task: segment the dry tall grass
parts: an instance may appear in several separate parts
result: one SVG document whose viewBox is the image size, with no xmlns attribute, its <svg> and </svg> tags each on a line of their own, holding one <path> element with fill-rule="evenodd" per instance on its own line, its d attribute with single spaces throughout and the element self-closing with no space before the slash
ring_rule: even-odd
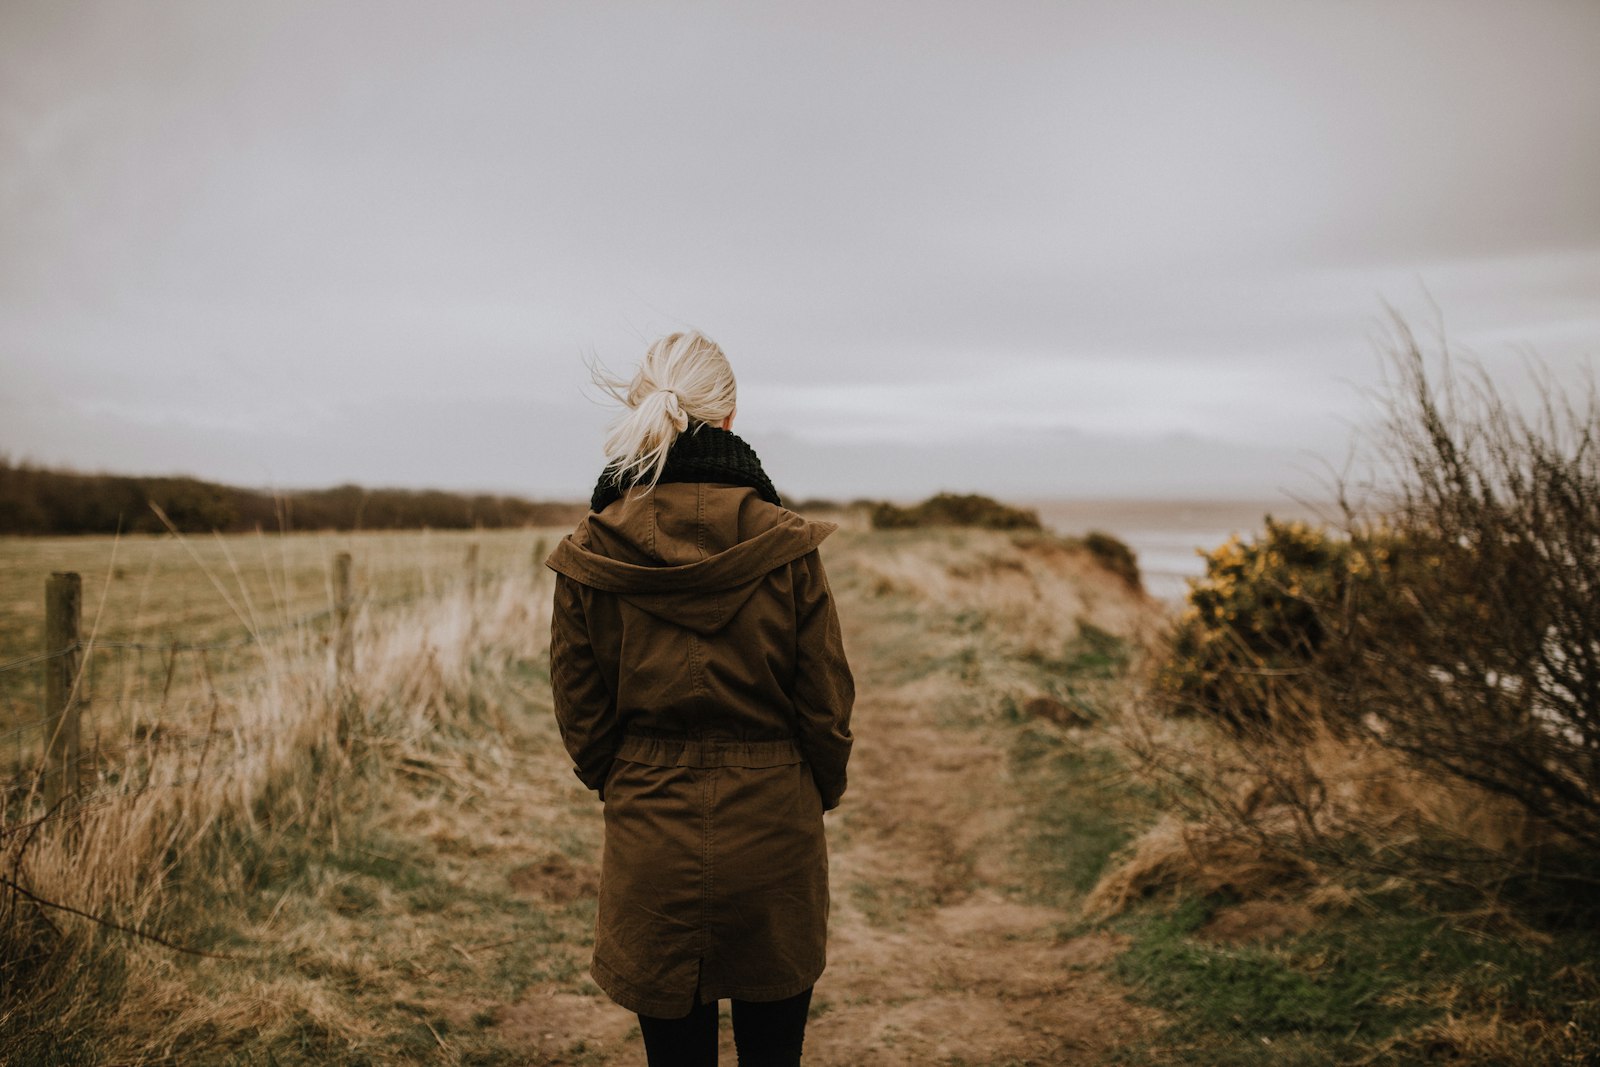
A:
<svg viewBox="0 0 1600 1067">
<path fill-rule="evenodd" d="M 82 796 L 46 813 L 33 792 L 10 796 L 0 814 L 0 998 L 0 1033 L 18 1041 L 44 1027 L 95 1014 L 98 1025 L 116 1031 L 117 1006 L 90 1002 L 104 991 L 81 977 L 110 953 L 132 968 L 119 984 L 140 991 L 119 1009 L 141 1017 L 132 1053 L 161 1059 L 160 1032 L 260 1024 L 285 1011 L 319 1012 L 303 989 L 290 1005 L 271 991 L 203 1005 L 161 978 L 172 954 L 127 952 L 143 936 L 186 942 L 198 924 L 182 912 L 197 896 L 224 899 L 241 883 L 244 855 L 285 834 L 322 834 L 337 847 L 341 818 L 361 781 L 394 773 L 446 776 L 461 772 L 440 750 L 439 739 L 470 724 L 491 745 L 496 709 L 480 680 L 504 674 L 512 658 L 532 658 L 548 639 L 548 586 L 542 572 L 527 563 L 475 588 L 466 582 L 402 605 L 359 613 L 354 621 L 355 667 L 347 679 L 336 678 L 330 647 L 317 628 L 303 626 L 259 647 L 260 664 L 225 695 L 210 702 L 203 722 L 148 705 L 120 709 L 122 721 L 162 725 L 129 734 L 93 772 Z M 250 956 L 274 951 L 270 930 L 259 930 L 260 942 L 227 954 Z M 517 535 L 523 561 L 532 537 Z"/>
<path fill-rule="evenodd" d="M 1519 805 L 1471 785 L 1429 774 L 1380 744 L 1314 726 L 1291 740 L 1258 731 L 1242 734 L 1202 720 L 1170 718 L 1154 713 L 1150 702 L 1134 699 L 1122 704 L 1112 732 L 1135 770 L 1162 795 L 1169 814 L 1145 832 L 1099 882 L 1085 903 L 1091 913 L 1109 915 L 1159 891 L 1230 892 L 1249 899 L 1309 891 L 1322 902 L 1344 902 L 1342 879 L 1352 872 L 1468 880 L 1477 877 L 1470 860 L 1521 853 L 1543 840 L 1548 832 Z"/>
<path fill-rule="evenodd" d="M 1080 632 L 1082 620 L 1092 616 L 1100 628 L 1140 639 L 1155 633 L 1161 617 L 1159 605 L 1131 591 L 1123 577 L 1108 568 L 1085 546 L 1049 534 L 1007 533 L 979 530 L 953 530 L 938 539 L 919 533 L 903 540 L 896 533 L 880 533 L 880 545 L 859 566 L 880 594 L 905 593 L 931 604 L 958 606 L 1014 654 L 1027 658 L 1052 660 Z"/>
</svg>

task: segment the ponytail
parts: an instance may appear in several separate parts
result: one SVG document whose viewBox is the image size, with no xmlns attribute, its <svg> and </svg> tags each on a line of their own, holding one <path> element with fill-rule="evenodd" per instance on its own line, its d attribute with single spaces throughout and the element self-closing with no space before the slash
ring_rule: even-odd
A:
<svg viewBox="0 0 1600 1067">
<path fill-rule="evenodd" d="M 735 411 L 737 385 L 722 349 L 699 331 L 669 334 L 651 345 L 633 378 L 626 382 L 595 366 L 591 370 L 595 384 L 624 406 L 624 410 L 610 426 L 605 440 L 606 470 L 618 486 L 633 484 L 653 487 L 659 479 L 674 441 L 693 424 L 719 424 Z"/>
</svg>

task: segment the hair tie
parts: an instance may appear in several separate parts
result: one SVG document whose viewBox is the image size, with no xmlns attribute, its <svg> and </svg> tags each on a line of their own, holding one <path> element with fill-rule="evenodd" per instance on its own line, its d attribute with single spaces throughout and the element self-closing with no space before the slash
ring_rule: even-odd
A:
<svg viewBox="0 0 1600 1067">
<path fill-rule="evenodd" d="M 681 399 L 675 390 L 669 388 L 665 388 L 660 391 L 666 394 L 665 409 L 676 430 L 681 433 L 687 429 L 688 419 L 681 406 Z"/>
</svg>

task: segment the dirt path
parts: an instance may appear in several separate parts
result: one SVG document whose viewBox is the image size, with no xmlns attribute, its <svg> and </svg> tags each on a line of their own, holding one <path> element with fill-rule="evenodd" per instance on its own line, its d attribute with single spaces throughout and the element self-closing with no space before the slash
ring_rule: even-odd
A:
<svg viewBox="0 0 1600 1067">
<path fill-rule="evenodd" d="M 960 635 L 929 633 L 927 621 L 861 574 L 851 574 L 847 558 L 836 581 L 859 688 L 851 785 L 842 808 L 829 815 L 832 897 L 829 967 L 816 989 L 805 1062 L 815 1067 L 1092 1064 L 1152 1018 L 1127 1001 L 1102 967 L 1121 947 L 1114 935 L 1100 932 L 1071 936 L 1076 914 L 1036 902 L 1022 847 L 1025 814 L 1008 786 L 1007 730 L 983 706 L 995 693 L 972 674 L 972 655 Z M 580 993 L 569 982 L 547 982 L 495 1014 L 501 1039 L 526 1049 L 531 1062 L 617 1066 L 644 1063 L 634 1019 L 589 987 Z M 735 1062 L 725 1016 L 723 1063 Z M 572 948 L 574 963 L 586 967 L 586 952 Z"/>
<path fill-rule="evenodd" d="M 1011 777 L 1002 734 L 985 726 L 983 687 L 948 670 L 901 682 L 896 653 L 908 638 L 871 603 L 848 604 L 865 623 L 853 652 L 861 665 L 860 736 L 849 799 L 831 828 L 833 897 L 829 969 L 816 992 L 827 1008 L 808 1029 L 808 1061 L 821 1067 L 925 1065 L 1084 1064 L 1100 1062 L 1102 1054 L 1139 1023 L 1139 1015 L 1106 980 L 1100 967 L 1121 948 L 1111 934 L 1063 935 L 1077 921 L 1076 914 L 1027 901 L 1020 835 L 1024 814 L 1008 786 Z"/>
</svg>

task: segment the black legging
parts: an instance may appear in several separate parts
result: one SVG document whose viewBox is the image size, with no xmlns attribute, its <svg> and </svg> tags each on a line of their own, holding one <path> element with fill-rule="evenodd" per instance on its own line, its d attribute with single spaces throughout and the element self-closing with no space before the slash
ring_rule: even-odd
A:
<svg viewBox="0 0 1600 1067">
<path fill-rule="evenodd" d="M 731 1001 L 732 1022 L 739 1067 L 798 1067 L 812 991 L 810 987 L 794 997 L 772 1002 Z M 649 1067 L 716 1067 L 718 1056 L 718 1005 L 714 1002 L 697 1004 L 688 1015 L 674 1020 L 638 1015 Z"/>
</svg>

